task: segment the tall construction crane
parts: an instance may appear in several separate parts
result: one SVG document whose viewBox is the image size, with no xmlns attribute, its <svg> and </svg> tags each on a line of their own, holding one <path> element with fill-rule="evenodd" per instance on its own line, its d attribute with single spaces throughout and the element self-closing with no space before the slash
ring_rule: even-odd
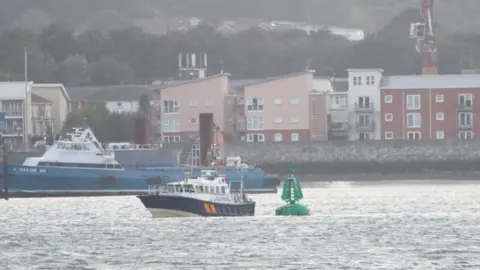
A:
<svg viewBox="0 0 480 270">
<path fill-rule="evenodd" d="M 417 52 L 421 55 L 422 63 L 422 74 L 438 74 L 438 69 L 437 62 L 438 62 L 436 41 L 435 36 L 433 25 L 433 12 L 434 0 L 421 0 L 420 18 L 417 22 L 411 23 L 410 28 L 410 38 L 415 39 L 416 41 L 416 48 Z"/>
</svg>

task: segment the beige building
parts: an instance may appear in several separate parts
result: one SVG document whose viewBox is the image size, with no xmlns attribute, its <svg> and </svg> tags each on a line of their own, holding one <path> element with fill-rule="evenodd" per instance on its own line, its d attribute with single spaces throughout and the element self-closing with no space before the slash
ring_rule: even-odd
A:
<svg viewBox="0 0 480 270">
<path fill-rule="evenodd" d="M 36 83 L 32 85 L 32 93 L 37 96 L 41 98 L 45 102 L 41 103 L 40 102 L 36 108 L 40 112 L 48 112 L 48 109 L 42 110 L 38 108 L 47 107 L 51 104 L 51 108 L 48 116 L 38 114 L 39 117 L 48 118 L 40 121 L 43 122 L 47 122 L 52 124 L 52 128 L 56 134 L 60 132 L 70 110 L 69 108 L 70 104 L 70 98 L 63 84 L 36 84 Z M 36 118 L 38 124 L 40 125 L 39 118 Z M 51 103 L 47 103 L 48 100 Z"/>
<path fill-rule="evenodd" d="M 28 82 L 27 85 L 23 82 L 0 82 L 0 111 L 5 114 L 5 121 L 0 129 L 0 131 L 5 138 L 6 143 L 14 147 L 18 148 L 23 146 L 24 134 L 28 137 L 31 133 L 32 129 L 31 120 L 31 95 L 33 82 Z M 26 130 L 22 127 L 25 123 Z M 24 104 L 26 107 L 26 111 L 24 106 Z"/>
</svg>

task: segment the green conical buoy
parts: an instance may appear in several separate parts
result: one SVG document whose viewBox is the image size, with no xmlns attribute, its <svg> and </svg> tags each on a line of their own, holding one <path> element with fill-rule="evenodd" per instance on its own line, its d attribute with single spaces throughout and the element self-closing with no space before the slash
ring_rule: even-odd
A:
<svg viewBox="0 0 480 270">
<path fill-rule="evenodd" d="M 292 164 L 289 165 L 290 177 L 285 180 L 283 191 L 281 197 L 287 204 L 283 206 L 276 209 L 276 215 L 279 216 L 295 216 L 293 215 L 301 216 L 310 214 L 310 210 L 304 205 L 298 203 L 299 200 L 303 199 L 303 193 L 301 189 L 300 185 L 298 181 L 294 176 L 295 170 L 295 166 Z"/>
</svg>

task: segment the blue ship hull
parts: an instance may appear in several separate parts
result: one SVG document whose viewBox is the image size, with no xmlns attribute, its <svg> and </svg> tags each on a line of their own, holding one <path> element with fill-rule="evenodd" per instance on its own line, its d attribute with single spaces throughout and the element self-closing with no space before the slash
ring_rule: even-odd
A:
<svg viewBox="0 0 480 270">
<path fill-rule="evenodd" d="M 107 169 L 69 168 L 35 167 L 17 166 L 9 166 L 9 172 L 6 180 L 2 169 L 0 169 L 0 189 L 8 188 L 10 196 L 14 197 L 17 194 L 22 197 L 49 196 L 69 196 L 73 194 L 80 196 L 85 196 L 126 195 L 137 195 L 146 193 L 150 186 L 155 186 L 163 185 L 172 181 L 177 181 L 185 178 L 185 168 L 181 168 L 161 169 L 156 171 L 122 170 Z M 246 192 L 253 193 L 263 193 L 276 192 L 279 182 L 276 177 L 268 176 L 260 169 L 244 171 L 243 175 L 244 187 Z M 232 189 L 240 189 L 241 172 L 235 169 L 229 169 L 219 173 L 224 173 L 231 183 Z M 195 171 L 192 176 L 196 177 L 200 175 L 200 171 Z"/>
</svg>

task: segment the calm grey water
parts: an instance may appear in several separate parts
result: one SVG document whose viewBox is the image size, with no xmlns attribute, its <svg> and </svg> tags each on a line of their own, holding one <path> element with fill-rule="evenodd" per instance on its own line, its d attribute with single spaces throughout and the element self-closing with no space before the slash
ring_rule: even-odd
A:
<svg viewBox="0 0 480 270">
<path fill-rule="evenodd" d="M 445 182 L 408 182 L 371 183 L 329 183 L 304 188 L 305 202 L 312 208 L 312 217 L 273 217 L 274 208 L 282 204 L 277 194 L 252 196 L 258 203 L 257 216 L 245 218 L 220 218 L 152 219 L 149 214 L 135 197 L 19 199 L 0 203 L 0 269 L 285 269 L 480 269 L 480 182 L 449 183 Z"/>
</svg>

